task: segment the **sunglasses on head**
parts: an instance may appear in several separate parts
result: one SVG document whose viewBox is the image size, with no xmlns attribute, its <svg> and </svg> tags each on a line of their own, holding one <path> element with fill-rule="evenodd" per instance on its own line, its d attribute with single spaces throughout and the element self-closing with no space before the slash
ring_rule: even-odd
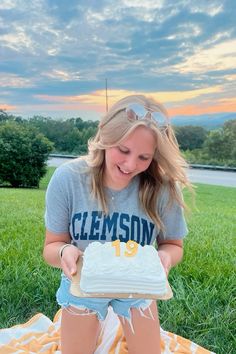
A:
<svg viewBox="0 0 236 354">
<path fill-rule="evenodd" d="M 143 105 L 136 103 L 127 106 L 126 110 L 127 117 L 130 121 L 141 120 L 150 120 L 154 122 L 159 128 L 164 129 L 165 129 L 170 125 L 168 116 L 163 112 L 159 111 L 154 111 L 150 108 L 145 108 Z"/>
<path fill-rule="evenodd" d="M 132 103 L 134 104 L 129 104 L 126 108 L 122 109 L 117 112 L 112 116 L 104 123 L 100 126 L 102 127 L 104 126 L 113 119 L 115 115 L 122 111 L 126 111 L 127 119 L 132 122 L 132 121 L 149 120 L 155 123 L 160 130 L 165 132 L 170 124 L 170 123 L 167 112 L 165 112 L 165 109 L 161 107 L 159 111 L 156 111 L 151 108 L 147 108 L 141 104 L 137 103 Z"/>
</svg>

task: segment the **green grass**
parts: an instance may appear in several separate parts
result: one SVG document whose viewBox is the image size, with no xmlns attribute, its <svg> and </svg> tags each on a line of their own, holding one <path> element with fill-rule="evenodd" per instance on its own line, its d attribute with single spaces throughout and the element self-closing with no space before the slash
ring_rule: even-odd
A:
<svg viewBox="0 0 236 354">
<path fill-rule="evenodd" d="M 234 354 L 236 345 L 235 338 L 235 307 L 236 284 L 235 275 L 235 243 L 236 189 L 232 188 L 198 185 L 196 192 L 196 205 L 198 210 L 193 210 L 192 215 L 188 217 L 189 234 L 185 241 L 185 256 L 183 262 L 171 271 L 169 279 L 175 296 L 171 300 L 159 302 L 159 308 L 161 324 L 164 329 L 183 336 L 217 353 Z M 44 242 L 44 206 L 45 190 L 54 168 L 50 168 L 46 177 L 41 181 L 40 189 L 20 189 L 0 188 L 0 195 L 0 294 L 0 327 L 4 328 L 26 321 L 36 313 L 41 312 L 53 319 L 58 308 L 55 299 L 55 293 L 59 283 L 60 271 L 52 268 L 45 264 L 41 256 Z M 186 192 L 186 199 L 191 198 Z"/>
<path fill-rule="evenodd" d="M 236 289 L 235 266 L 236 245 L 235 241 L 236 231 L 236 189 L 223 187 L 204 185 L 198 185 L 196 192 L 196 206 L 198 210 L 193 211 L 188 220 L 189 233 L 185 241 L 185 254 L 183 262 L 171 271 L 169 280 L 173 288 L 174 296 L 170 301 L 159 303 L 160 317 L 163 328 L 182 335 L 220 354 L 224 353 L 231 354 L 235 353 L 236 343 L 235 337 L 236 319 Z M 188 194 L 185 199 L 189 199 Z"/>
</svg>

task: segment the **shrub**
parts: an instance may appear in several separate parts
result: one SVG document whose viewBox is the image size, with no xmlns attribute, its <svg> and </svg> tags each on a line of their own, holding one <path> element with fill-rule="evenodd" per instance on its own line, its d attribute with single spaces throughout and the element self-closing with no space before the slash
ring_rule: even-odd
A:
<svg viewBox="0 0 236 354">
<path fill-rule="evenodd" d="M 35 128 L 29 127 L 25 124 L 12 121 L 8 121 L 0 125 L 0 182 L 9 184 L 13 187 L 38 187 L 41 177 L 43 177 L 46 172 L 46 162 L 49 154 L 52 150 L 53 145 L 44 135 L 38 132 Z"/>
</svg>

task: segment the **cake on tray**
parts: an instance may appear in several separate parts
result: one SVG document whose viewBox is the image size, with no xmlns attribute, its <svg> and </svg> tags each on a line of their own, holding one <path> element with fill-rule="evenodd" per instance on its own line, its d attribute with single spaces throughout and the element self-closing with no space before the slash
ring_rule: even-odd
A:
<svg viewBox="0 0 236 354">
<path fill-rule="evenodd" d="M 83 259 L 83 266 L 81 271 L 80 288 L 84 293 L 127 293 L 164 295 L 168 291 L 167 286 L 167 278 L 162 264 L 155 248 L 149 245 L 142 246 L 133 241 L 123 242 L 117 241 L 102 243 L 95 241 L 88 245 L 84 252 Z"/>
</svg>

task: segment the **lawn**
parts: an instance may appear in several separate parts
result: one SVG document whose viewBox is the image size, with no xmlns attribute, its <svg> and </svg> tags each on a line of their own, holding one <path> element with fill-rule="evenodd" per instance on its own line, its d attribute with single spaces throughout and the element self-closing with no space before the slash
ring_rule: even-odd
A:
<svg viewBox="0 0 236 354">
<path fill-rule="evenodd" d="M 185 241 L 185 257 L 181 264 L 171 271 L 169 280 L 175 296 L 170 300 L 159 302 L 160 319 L 163 329 L 179 334 L 219 354 L 235 354 L 236 343 L 235 338 L 236 319 L 235 312 L 236 281 L 235 276 L 236 226 L 236 188 L 219 187 L 199 184 L 196 189 L 196 207 L 188 217 L 189 233 Z M 46 177 L 41 181 L 40 189 L 20 189 L 0 188 L 0 268 L 0 328 L 7 327 L 24 322 L 40 311 L 52 319 L 58 308 L 55 299 L 55 294 L 60 278 L 60 271 L 47 266 L 41 257 L 44 239 L 44 225 L 43 221 L 45 189 L 54 169 L 50 168 Z M 190 199 L 189 193 L 185 193 L 186 200 Z"/>
</svg>

